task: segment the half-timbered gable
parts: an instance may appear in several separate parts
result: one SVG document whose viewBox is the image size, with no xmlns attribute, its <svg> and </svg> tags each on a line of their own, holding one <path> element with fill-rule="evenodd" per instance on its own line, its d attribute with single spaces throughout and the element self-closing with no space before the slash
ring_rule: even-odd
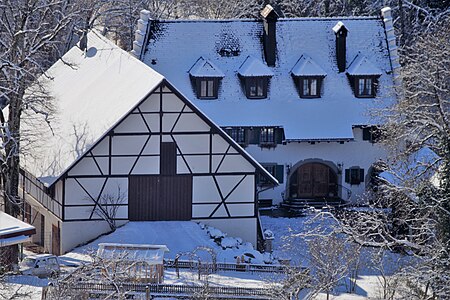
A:
<svg viewBox="0 0 450 300">
<path fill-rule="evenodd" d="M 118 225 L 128 221 L 196 220 L 215 226 L 232 235 L 239 236 L 256 245 L 258 222 L 256 177 L 263 176 L 273 185 L 277 184 L 276 180 L 234 141 L 201 112 L 160 75 L 92 31 L 88 36 L 88 44 L 97 49 L 91 56 L 85 55 L 77 48 L 72 49 L 64 58 L 76 58 L 77 69 L 57 65 L 48 70 L 56 80 L 52 86 L 61 93 L 68 81 L 59 81 L 61 77 L 91 69 L 94 63 L 98 64 L 95 76 L 90 73 L 84 74 L 95 78 L 78 77 L 82 83 L 88 83 L 92 86 L 79 86 L 79 97 L 67 96 L 62 92 L 57 98 L 61 114 L 55 134 L 50 134 L 42 146 L 49 156 L 57 154 L 54 159 L 61 158 L 62 170 L 58 171 L 42 164 L 30 157 L 26 160 L 26 168 L 42 175 L 40 179 L 45 181 L 48 201 L 60 203 L 60 209 L 49 217 L 61 230 L 60 250 L 64 252 L 109 230 L 108 226 L 113 222 Z M 65 136 L 63 129 L 75 128 L 73 124 L 85 124 L 82 133 L 92 138 L 92 142 L 79 150 L 79 156 L 70 161 L 70 155 L 52 150 L 52 144 L 62 145 L 62 149 L 75 150 L 78 146 Z M 88 115 L 76 115 L 70 110 L 74 100 L 80 107 L 91 106 Z M 30 195 L 28 201 L 33 204 L 37 214 L 45 216 L 47 212 L 39 209 L 37 201 L 46 206 L 37 195 Z M 106 83 L 105 90 L 99 95 L 95 86 L 97 82 Z M 121 90 L 128 87 L 136 89 L 130 93 L 131 99 Z M 82 135 L 79 131 L 66 133 L 73 136 L 79 141 Z M 106 114 L 111 111 L 120 116 L 115 120 Z M 33 175 L 24 172 L 23 179 L 26 183 Z M 136 85 L 136 81 L 145 82 L 144 87 Z M 119 87 L 120 95 L 116 95 L 116 83 Z M 94 106 L 90 101 L 98 101 Z M 138 68 L 132 71 L 130 67 Z"/>
</svg>

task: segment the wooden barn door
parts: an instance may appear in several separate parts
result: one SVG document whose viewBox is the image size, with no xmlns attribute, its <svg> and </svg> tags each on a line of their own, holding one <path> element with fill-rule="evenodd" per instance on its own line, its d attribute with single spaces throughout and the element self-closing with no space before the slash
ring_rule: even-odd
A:
<svg viewBox="0 0 450 300">
<path fill-rule="evenodd" d="M 192 176 L 188 175 L 158 175 L 154 176 L 129 176 L 129 200 L 128 208 L 129 220 L 134 221 L 148 221 L 171 220 L 190 220 L 192 216 Z"/>
</svg>

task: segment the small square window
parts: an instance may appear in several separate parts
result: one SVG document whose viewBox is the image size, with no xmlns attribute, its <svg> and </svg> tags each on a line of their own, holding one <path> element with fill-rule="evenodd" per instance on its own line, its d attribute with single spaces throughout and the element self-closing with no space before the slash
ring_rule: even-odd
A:
<svg viewBox="0 0 450 300">
<path fill-rule="evenodd" d="M 263 146 L 271 146 L 275 145 L 275 141 L 274 128 L 262 128 L 260 132 L 260 145 Z"/>
<path fill-rule="evenodd" d="M 264 164 L 262 165 L 272 176 L 276 177 L 277 164 Z M 267 178 L 267 177 L 262 174 L 260 174 L 259 179 L 259 185 L 261 185 L 261 186 L 269 184 L 270 182 Z"/>
<path fill-rule="evenodd" d="M 359 184 L 364 182 L 364 169 L 362 169 L 358 167 L 351 167 L 350 169 L 346 169 L 345 172 L 345 182 L 350 184 L 353 185 L 359 185 Z"/>
</svg>

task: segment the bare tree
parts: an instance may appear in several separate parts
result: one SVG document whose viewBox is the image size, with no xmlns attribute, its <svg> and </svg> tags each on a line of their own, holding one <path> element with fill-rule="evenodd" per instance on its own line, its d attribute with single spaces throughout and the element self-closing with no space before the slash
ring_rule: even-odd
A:
<svg viewBox="0 0 450 300">
<path fill-rule="evenodd" d="M 111 231 L 115 231 L 117 227 L 116 223 L 116 219 L 117 213 L 122 204 L 124 203 L 127 198 L 127 193 L 120 188 L 122 187 L 118 184 L 116 193 L 106 193 L 102 194 L 98 201 L 97 205 L 95 209 L 95 213 L 100 217 L 107 222 L 111 230 Z"/>
</svg>

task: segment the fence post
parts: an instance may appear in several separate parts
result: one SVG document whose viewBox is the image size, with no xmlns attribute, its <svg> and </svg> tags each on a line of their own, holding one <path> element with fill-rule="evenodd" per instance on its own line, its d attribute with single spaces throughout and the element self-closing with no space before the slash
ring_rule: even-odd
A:
<svg viewBox="0 0 450 300">
<path fill-rule="evenodd" d="M 145 288 L 145 298 L 146 300 L 150 300 L 150 292 L 148 284 Z"/>
</svg>

